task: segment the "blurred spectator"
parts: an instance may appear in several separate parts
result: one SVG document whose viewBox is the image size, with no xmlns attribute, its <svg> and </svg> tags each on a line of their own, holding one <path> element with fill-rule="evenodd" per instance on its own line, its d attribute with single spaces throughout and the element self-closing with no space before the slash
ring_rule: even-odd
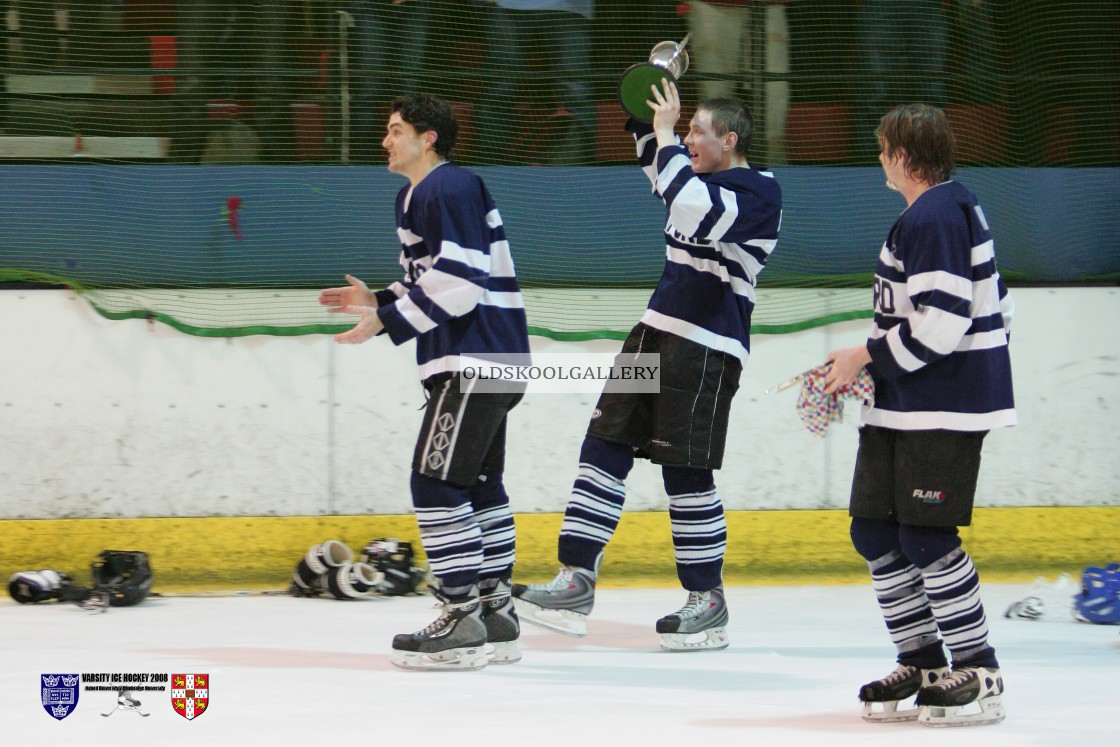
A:
<svg viewBox="0 0 1120 747">
<path fill-rule="evenodd" d="M 688 47 L 690 55 L 690 69 L 703 75 L 722 76 L 726 79 L 700 81 L 699 86 L 700 98 L 733 97 L 745 99 L 752 87 L 751 36 L 750 25 L 753 0 L 688 0 L 687 9 L 689 30 L 692 35 Z"/>
<path fill-rule="evenodd" d="M 287 22 L 282 1 L 262 2 L 250 0 L 179 0 L 177 7 L 179 63 L 187 73 L 177 77 L 176 91 L 183 109 L 172 151 L 174 159 L 193 162 L 216 150 L 223 154 L 221 162 L 264 160 L 272 162 L 290 161 L 294 158 L 291 104 L 295 77 L 282 71 L 297 66 L 288 42 Z M 208 104 L 214 101 L 229 102 L 236 112 L 237 123 L 210 119 Z M 237 149 L 231 151 L 230 143 L 241 143 Z M 240 131 L 230 138 L 228 130 Z M 253 143 L 253 148 L 240 147 Z M 211 140 L 218 141 L 212 149 Z"/>
<path fill-rule="evenodd" d="M 356 161 L 367 161 L 384 158 L 380 144 L 390 102 L 397 97 L 420 92 L 419 78 L 426 68 L 429 29 L 437 0 L 351 0 L 343 6 L 355 21 L 349 49 L 350 65 L 349 77 L 352 96 L 352 111 L 351 150 Z"/>
<path fill-rule="evenodd" d="M 751 23 L 757 5 L 765 5 L 763 15 L 754 17 L 764 22 L 762 60 L 766 73 L 781 76 L 789 74 L 789 35 L 784 0 L 690 0 L 686 3 L 689 31 L 692 35 L 689 44 L 691 70 L 704 75 L 722 76 L 726 79 L 700 81 L 698 85 L 701 99 L 727 96 L 739 98 L 749 103 L 754 90 Z M 771 166 L 785 164 L 784 132 L 789 103 L 789 81 L 784 79 L 766 80 L 763 89 L 764 98 L 760 107 L 763 112 L 761 137 L 757 139 L 764 147 L 765 153 L 758 154 Z"/>
<path fill-rule="evenodd" d="M 594 0 L 478 0 L 490 6 L 484 20 L 487 43 L 486 68 L 489 72 L 479 106 L 478 128 L 484 138 L 479 160 L 487 162 L 510 162 L 519 86 L 531 74 L 527 58 L 538 52 L 562 91 L 562 104 L 573 117 L 569 133 L 556 137 L 554 163 L 589 163 L 593 160 L 596 119 L 588 78 L 591 67 L 591 24 L 594 13 Z"/>
<path fill-rule="evenodd" d="M 873 134 L 880 118 L 889 109 L 898 104 L 918 102 L 942 108 L 946 105 L 945 66 L 948 37 L 948 22 L 940 0 L 862 0 L 858 18 L 858 28 L 863 64 L 863 78 L 860 120 L 857 124 L 857 151 L 861 158 L 877 159 L 880 145 Z"/>
</svg>

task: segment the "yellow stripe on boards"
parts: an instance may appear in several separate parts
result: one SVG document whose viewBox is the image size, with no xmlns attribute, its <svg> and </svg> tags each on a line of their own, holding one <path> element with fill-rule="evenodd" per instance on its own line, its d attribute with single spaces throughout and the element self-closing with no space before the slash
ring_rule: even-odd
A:
<svg viewBox="0 0 1120 747">
<path fill-rule="evenodd" d="M 411 542 L 423 559 L 415 518 L 409 514 L 360 516 L 19 520 L 0 520 L 0 573 L 5 578 L 18 571 L 51 568 L 71 574 L 77 585 L 89 584 L 89 565 L 102 549 L 141 550 L 149 554 L 155 577 L 155 592 L 284 589 L 296 563 L 311 546 L 333 538 L 353 548 L 356 557 L 371 538 L 394 537 Z M 1120 507 L 978 508 L 972 526 L 961 529 L 963 541 L 985 581 L 1029 581 L 1039 575 L 1078 574 L 1084 567 L 1120 561 Z M 866 565 L 850 545 L 847 513 L 841 510 L 791 510 L 783 511 L 740 511 L 727 513 L 729 538 L 724 577 L 728 584 L 846 583 L 866 581 Z M 667 512 L 626 512 L 605 556 L 600 583 L 609 586 L 640 585 L 677 585 Z M 536 582 L 552 578 L 558 566 L 556 547 L 562 514 L 522 514 L 517 516 L 517 581 Z"/>
</svg>

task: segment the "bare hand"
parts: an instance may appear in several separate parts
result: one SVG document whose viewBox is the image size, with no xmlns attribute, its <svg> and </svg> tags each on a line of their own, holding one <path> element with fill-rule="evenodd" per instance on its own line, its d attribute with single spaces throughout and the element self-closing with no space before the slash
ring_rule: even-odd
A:
<svg viewBox="0 0 1120 747">
<path fill-rule="evenodd" d="M 377 307 L 350 305 L 337 310 L 340 313 L 360 315 L 362 318 L 355 327 L 348 331 L 334 336 L 335 341 L 342 344 L 360 344 L 372 338 L 382 331 L 384 327 L 377 312 Z"/>
<path fill-rule="evenodd" d="M 831 394 L 854 380 L 867 364 L 872 361 L 866 345 L 832 351 L 829 355 L 830 365 L 825 377 L 825 393 Z"/>
<path fill-rule="evenodd" d="M 327 310 L 331 313 L 351 313 L 345 311 L 345 307 L 352 306 L 368 306 L 376 308 L 377 304 L 376 298 L 363 281 L 347 274 L 344 278 L 349 282 L 348 286 L 324 289 L 320 292 L 318 304 L 333 307 Z"/>
<path fill-rule="evenodd" d="M 674 128 L 680 117 L 681 107 L 679 93 L 674 83 L 668 77 L 661 80 L 661 90 L 655 85 L 651 85 L 652 100 L 647 100 L 647 105 L 654 111 L 653 126 L 660 147 L 677 142 Z"/>
</svg>

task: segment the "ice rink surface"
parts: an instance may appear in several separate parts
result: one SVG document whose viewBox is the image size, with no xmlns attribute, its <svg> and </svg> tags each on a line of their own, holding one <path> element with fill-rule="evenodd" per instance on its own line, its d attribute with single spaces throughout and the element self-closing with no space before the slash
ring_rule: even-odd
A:
<svg viewBox="0 0 1120 747">
<path fill-rule="evenodd" d="M 999 746 L 1116 744 L 1119 734 L 1116 681 L 1120 671 L 1120 627 L 1079 624 L 1059 615 L 1042 622 L 1004 619 L 1006 605 L 1026 595 L 1029 584 L 984 584 L 982 592 L 1005 681 L 1006 722 L 993 726 L 933 730 L 915 723 L 869 724 L 859 719 L 858 685 L 891 672 L 894 654 L 868 585 L 728 587 L 731 647 L 723 652 L 661 653 L 652 622 L 683 604 L 686 595 L 678 589 L 600 588 L 586 639 L 575 639 L 524 626 L 522 662 L 473 672 L 415 673 L 394 669 L 388 657 L 392 635 L 421 629 L 437 616 L 432 597 L 385 598 L 351 602 L 271 596 L 205 597 L 152 597 L 137 606 L 92 615 L 71 605 L 0 603 L 0 718 L 0 744 L 9 745 L 366 745 L 732 745 L 919 746 L 938 744 Z M 182 673 L 210 675 L 209 708 L 190 722 L 172 710 L 169 691 L 132 691 L 140 710 L 119 710 L 115 691 L 82 690 L 75 712 L 58 722 L 41 707 L 40 680 L 43 673 Z"/>
</svg>

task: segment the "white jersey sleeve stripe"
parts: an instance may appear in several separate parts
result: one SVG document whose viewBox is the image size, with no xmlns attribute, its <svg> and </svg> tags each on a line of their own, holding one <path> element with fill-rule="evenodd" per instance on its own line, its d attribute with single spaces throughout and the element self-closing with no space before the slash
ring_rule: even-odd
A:
<svg viewBox="0 0 1120 747">
<path fill-rule="evenodd" d="M 911 296 L 930 291 L 941 291 L 966 300 L 972 298 L 972 283 L 969 279 L 944 271 L 934 271 L 915 274 L 909 277 L 907 281 L 907 290 Z"/>
<path fill-rule="evenodd" d="M 718 242 L 734 224 L 739 214 L 738 200 L 733 192 L 723 187 L 719 187 L 719 196 L 724 208 L 724 212 L 708 233 L 707 239 Z"/>
<path fill-rule="evenodd" d="M 971 325 L 971 318 L 962 316 L 933 307 L 925 307 L 923 310 L 909 317 L 911 332 L 913 339 L 930 350 L 941 355 L 947 355 L 955 350 Z M 907 366 L 899 359 L 900 365 Z M 925 364 L 919 363 L 919 367 Z"/>
<path fill-rule="evenodd" d="M 900 332 L 897 327 L 886 334 L 887 343 L 892 355 L 899 366 L 906 370 L 913 371 L 922 367 L 924 362 L 912 354 L 905 346 L 901 339 Z"/>
<path fill-rule="evenodd" d="M 669 187 L 679 172 L 690 165 L 689 159 L 682 154 L 679 154 L 672 157 L 658 174 L 656 181 L 656 188 L 659 194 L 664 193 Z M 706 195 L 707 191 L 705 187 L 703 190 Z"/>
<path fill-rule="evenodd" d="M 443 241 L 440 247 L 440 261 L 446 259 L 463 264 L 481 273 L 489 273 L 490 267 L 490 256 L 485 252 L 476 248 L 464 247 L 450 241 Z"/>
<path fill-rule="evenodd" d="M 420 335 L 435 328 L 438 325 L 429 317 L 406 295 L 401 298 L 395 305 L 403 318 L 417 330 Z"/>
<path fill-rule="evenodd" d="M 470 311 L 478 302 L 484 291 L 480 286 L 456 276 L 445 273 L 434 267 L 421 276 L 418 283 L 428 298 L 452 317 L 459 317 Z"/>
</svg>

